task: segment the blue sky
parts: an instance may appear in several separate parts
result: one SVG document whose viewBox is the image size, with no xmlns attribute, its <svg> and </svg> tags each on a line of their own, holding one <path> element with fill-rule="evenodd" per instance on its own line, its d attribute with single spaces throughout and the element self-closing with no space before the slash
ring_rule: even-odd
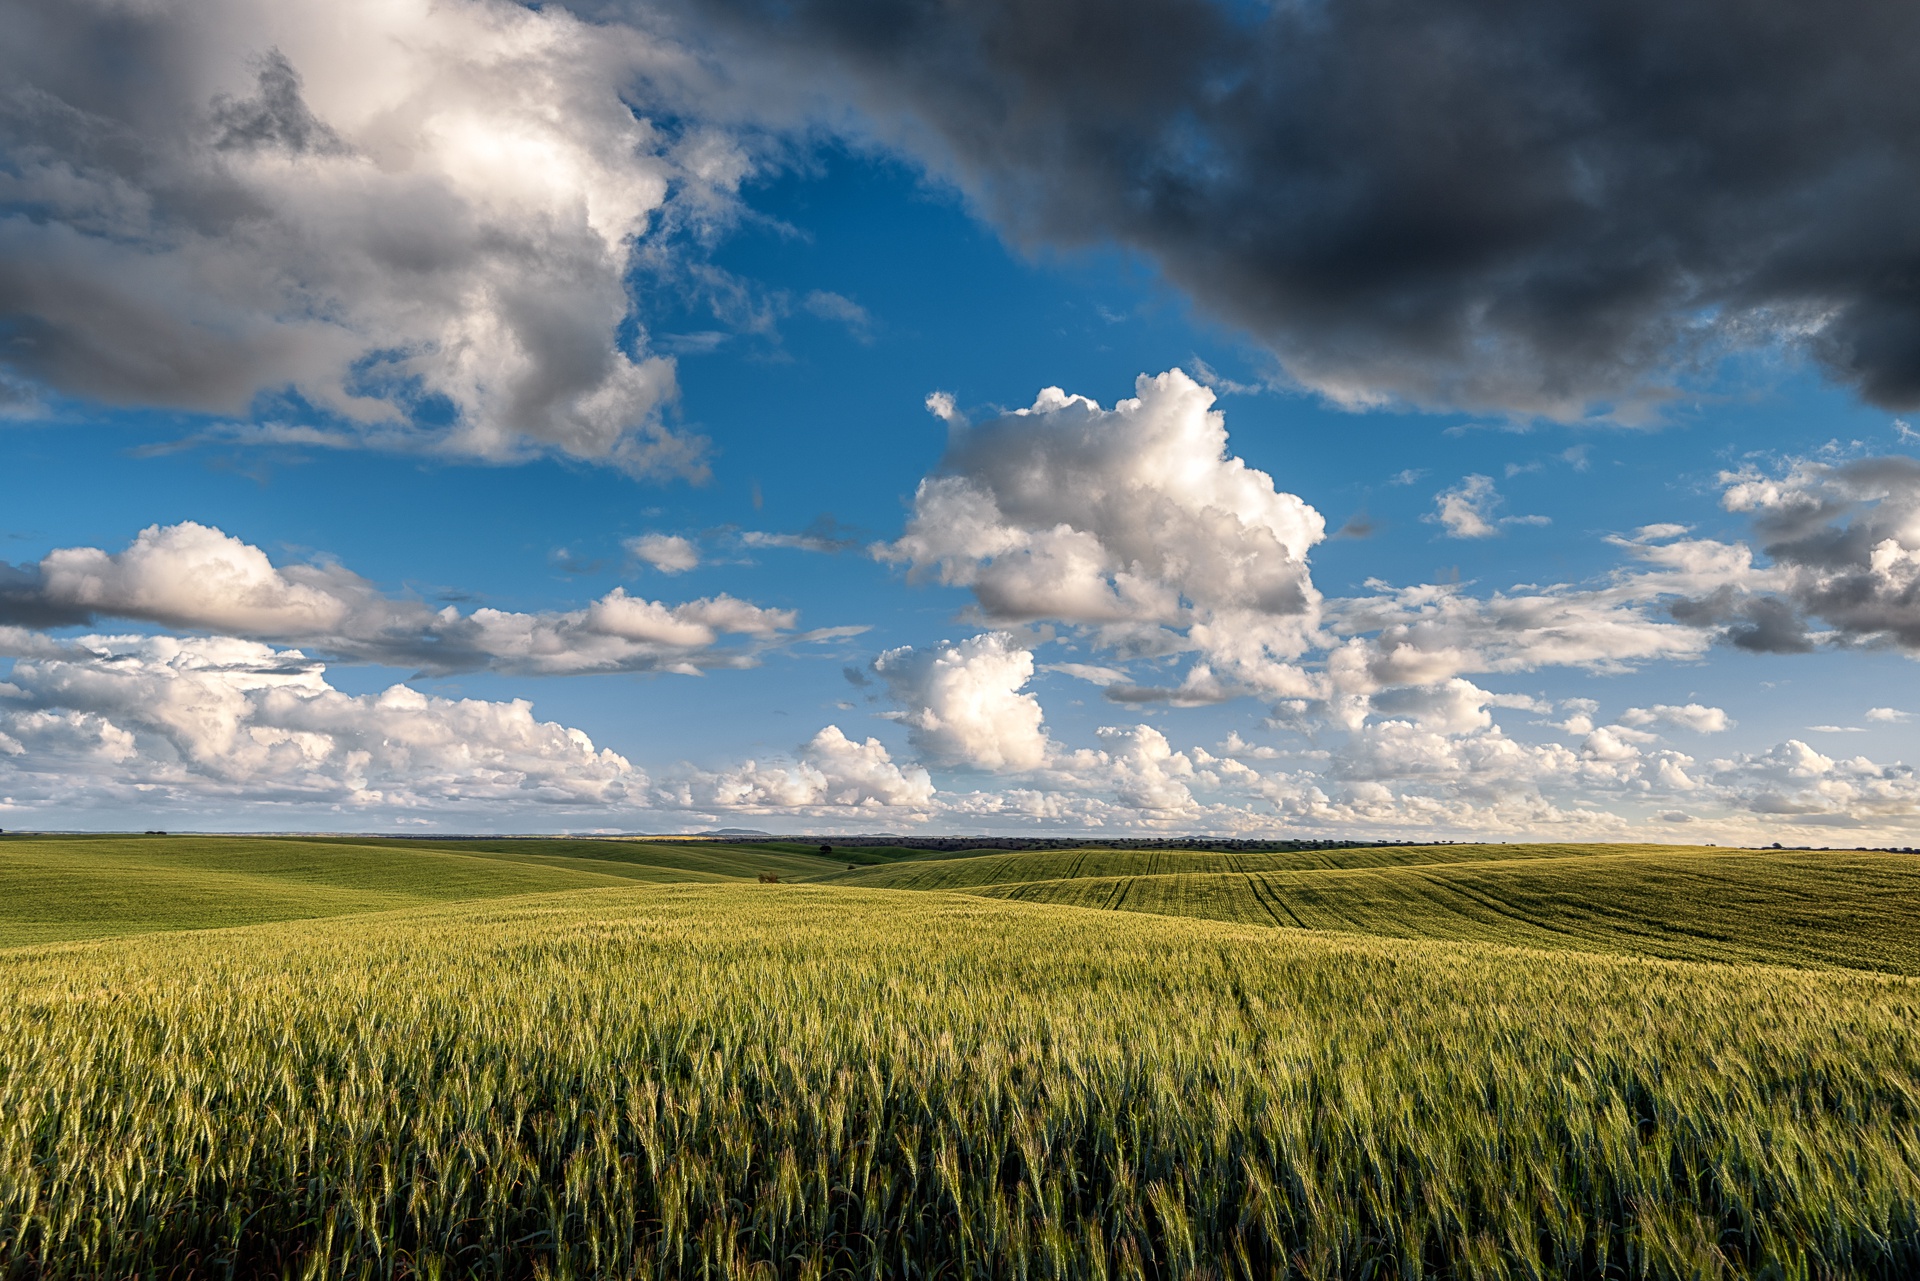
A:
<svg viewBox="0 0 1920 1281">
<path fill-rule="evenodd" d="M 246 229 L 202 242 L 151 215 L 139 270 L 174 270 L 114 312 L 138 337 L 17 294 L 6 326 L 18 403 L 0 431 L 0 559 L 16 567 L 0 583 L 0 819 L 7 827 L 409 830 L 991 831 L 1915 843 L 1913 618 L 1900 558 L 1920 548 L 1915 436 L 1780 335 L 1662 368 L 1652 411 L 1597 397 L 1577 415 L 1441 402 L 1416 388 L 1312 374 L 1316 357 L 1168 273 L 1177 258 L 1117 235 L 1040 235 L 1004 213 L 976 173 L 876 131 L 809 126 L 700 94 L 634 154 L 668 177 L 642 193 L 571 116 L 526 143 L 559 173 L 516 161 L 512 202 L 466 182 L 470 153 L 451 149 L 434 171 L 476 222 L 528 227 L 555 210 L 638 202 L 624 237 L 530 243 L 527 261 L 391 287 L 344 267 L 406 192 L 356 204 L 320 167 L 372 147 L 340 48 L 289 36 L 299 6 L 240 6 L 259 26 L 207 57 L 229 114 L 256 100 L 329 143 L 227 175 L 290 202 L 285 239 Z M 118 272 L 88 201 L 34 188 L 52 145 L 15 131 L 9 138 L 14 267 L 49 228 L 82 237 L 72 280 Z M 57 322 L 133 348 L 148 370 L 190 347 L 237 374 L 106 377 L 34 355 Z M 1766 540 L 1815 509 L 1827 532 L 1894 549 L 1856 567 L 1770 558 Z M 579 399 L 521 407 L 571 359 L 567 326 L 599 307 L 602 370 Z M 958 528 L 1040 475 L 993 551 Z M 1831 601 L 1843 570 L 1886 579 L 1871 616 Z M 525 40 L 611 38 L 524 10 Z M 274 99 L 266 47 L 280 48 L 305 98 Z M 1051 386 L 1095 402 L 1007 418 Z M 1045 560 L 1068 534 L 1106 559 L 1090 568 Z M 1801 630 L 1775 644 L 1750 630 L 1776 604 Z M 1142 377 L 1177 371 L 1136 413 L 1115 410 Z M 1285 546 L 1301 503 L 1328 535 Z M 621 456 L 617 440 L 669 439 L 678 453 Z M 963 497 L 936 512 L 920 487 L 946 477 Z M 300 284 L 263 304 L 234 278 Z M 588 401 L 636 372 L 609 420 Z M 282 363 L 254 333 L 286 334 Z M 1393 624 L 1425 638 L 1394 651 Z"/>
</svg>

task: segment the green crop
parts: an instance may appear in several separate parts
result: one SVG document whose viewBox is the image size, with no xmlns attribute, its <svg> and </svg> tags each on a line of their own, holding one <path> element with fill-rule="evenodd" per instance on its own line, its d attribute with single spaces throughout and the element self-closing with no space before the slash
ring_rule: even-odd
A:
<svg viewBox="0 0 1920 1281">
<path fill-rule="evenodd" d="M 777 852 L 647 841 L 533 839 L 461 842 L 391 841 L 334 838 L 170 837 L 11 837 L 0 837 L 0 947 L 127 934 L 345 915 L 438 903 L 630 884 L 733 881 L 767 869 L 794 876 L 842 870 L 844 863 Z"/>
<path fill-rule="evenodd" d="M 962 892 L 1013 900 L 1393 937 L 1452 939 L 1698 960 L 1852 967 L 1920 975 L 1920 857 L 1872 851 L 1754 851 L 1632 846 L 1515 846 L 1365 849 L 1273 855 L 1104 851 L 1032 853 L 902 865 L 838 877 L 836 882 Z"/>
<path fill-rule="evenodd" d="M 229 930 L 182 932 L 0 952 L 0 1274 L 18 1276 L 708 1276 L 1903 1277 L 1920 1270 L 1920 983 L 1902 977 L 1314 933 L 936 893 L 751 884 L 619 887 Z"/>
</svg>

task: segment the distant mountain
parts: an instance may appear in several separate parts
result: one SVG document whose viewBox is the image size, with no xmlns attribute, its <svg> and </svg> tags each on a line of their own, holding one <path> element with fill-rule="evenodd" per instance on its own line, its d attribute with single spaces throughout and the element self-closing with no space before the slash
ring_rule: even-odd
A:
<svg viewBox="0 0 1920 1281">
<path fill-rule="evenodd" d="M 771 833 L 755 829 L 726 828 L 705 831 L 697 834 L 702 836 L 719 837 L 771 837 Z"/>
</svg>

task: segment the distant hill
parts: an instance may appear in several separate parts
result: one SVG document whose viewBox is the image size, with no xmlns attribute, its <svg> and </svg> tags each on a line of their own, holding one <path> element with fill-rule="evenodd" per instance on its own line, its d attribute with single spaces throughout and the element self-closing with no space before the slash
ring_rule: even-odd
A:
<svg viewBox="0 0 1920 1281">
<path fill-rule="evenodd" d="M 1392 938 L 1444 939 L 1687 960 L 1848 967 L 1920 975 L 1920 861 L 1908 854 L 1858 850 L 1744 850 L 1707 847 L 1582 844 L 1460 844 L 1283 852 L 1081 849 L 1020 852 L 978 851 L 963 857 L 923 858 L 834 875 L 834 884 L 960 893 L 980 897 Z"/>
<path fill-rule="evenodd" d="M 0 947 L 90 938 L 329 917 L 471 900 L 666 883 L 752 881 L 764 872 L 792 879 L 845 869 L 845 860 L 825 859 L 805 847 L 777 850 L 700 841 L 681 844 L 660 841 L 518 838 L 472 839 L 180 836 L 58 836 L 0 840 Z"/>
</svg>

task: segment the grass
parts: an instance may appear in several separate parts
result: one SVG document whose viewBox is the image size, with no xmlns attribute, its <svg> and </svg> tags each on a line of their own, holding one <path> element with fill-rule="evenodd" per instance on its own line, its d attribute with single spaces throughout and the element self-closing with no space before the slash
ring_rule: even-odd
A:
<svg viewBox="0 0 1920 1281">
<path fill-rule="evenodd" d="M 18 947 L 0 953 L 0 1276 L 713 1277 L 1905 1277 L 1920 1270 L 1920 979 L 1825 966 L 1849 919 L 1897 958 L 1910 953 L 1908 864 L 1868 856 L 1615 849 L 1383 867 L 1338 850 L 1347 865 L 1153 871 L 1131 883 L 1240 901 L 1251 878 L 1342 918 L 1345 933 L 1074 906 L 1059 900 L 1125 876 L 1003 880 L 960 892 L 864 888 L 834 879 L 759 885 L 750 850 L 717 881 L 650 883 L 580 868 L 650 866 L 511 841 L 488 847 L 166 840 L 0 842 L 0 853 L 172 873 L 203 912 L 225 876 L 234 895 L 417 896 L 353 915 Z M 1784 950 L 1800 968 L 1627 955 L 1648 948 Z M 1487 932 L 1474 942 L 1378 936 L 1408 923 Z M 1549 947 L 1489 942 L 1523 919 Z M 600 879 L 531 895 L 505 887 L 583 875 Z M 999 853 L 884 868 L 901 873 L 1002 859 Z M 66 902 L 57 877 L 40 888 L 44 911 Z M 1699 919 L 1716 902 L 1746 933 Z"/>
</svg>

